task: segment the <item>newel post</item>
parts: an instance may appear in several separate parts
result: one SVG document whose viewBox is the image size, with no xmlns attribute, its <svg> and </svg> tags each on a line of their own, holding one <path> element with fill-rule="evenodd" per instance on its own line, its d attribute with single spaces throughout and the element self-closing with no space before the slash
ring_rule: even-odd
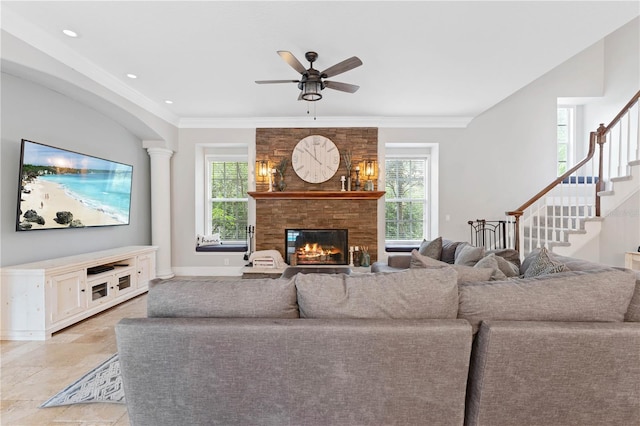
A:
<svg viewBox="0 0 640 426">
<path fill-rule="evenodd" d="M 599 147 L 599 153 L 598 176 L 598 182 L 595 186 L 596 190 L 595 198 L 596 204 L 596 217 L 600 217 L 601 213 L 600 200 L 599 192 L 605 190 L 604 181 L 604 145 L 606 142 L 606 128 L 602 122 L 597 130 L 597 143 Z"/>
</svg>

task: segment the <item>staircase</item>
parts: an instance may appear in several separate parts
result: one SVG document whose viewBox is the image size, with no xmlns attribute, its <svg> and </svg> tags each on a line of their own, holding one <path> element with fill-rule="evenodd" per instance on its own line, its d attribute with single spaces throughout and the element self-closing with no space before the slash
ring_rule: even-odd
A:
<svg viewBox="0 0 640 426">
<path fill-rule="evenodd" d="M 585 158 L 517 209 L 507 212 L 508 221 L 514 224 L 507 229 L 514 229 L 513 235 L 508 236 L 512 246 L 524 256 L 537 248 L 545 247 L 559 254 L 570 256 L 588 244 L 599 235 L 604 220 L 626 201 L 640 191 L 640 109 L 639 104 L 640 92 L 638 92 L 608 126 L 601 124 L 597 131 L 590 133 L 589 152 Z"/>
</svg>

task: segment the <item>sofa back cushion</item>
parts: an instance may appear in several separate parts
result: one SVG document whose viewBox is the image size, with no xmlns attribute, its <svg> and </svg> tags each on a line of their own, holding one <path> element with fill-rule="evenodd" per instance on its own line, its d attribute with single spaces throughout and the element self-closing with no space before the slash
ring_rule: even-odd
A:
<svg viewBox="0 0 640 426">
<path fill-rule="evenodd" d="M 374 318 L 413 319 L 456 319 L 458 307 L 457 274 L 451 267 L 441 269 L 410 269 L 389 274 L 377 273 L 359 275 L 299 274 L 295 277 L 301 318 Z"/>
<path fill-rule="evenodd" d="M 547 275 L 541 277 L 478 283 L 464 283 L 459 285 L 460 297 L 459 318 L 467 319 L 476 329 L 481 321 L 490 319 L 501 320 L 560 321 L 595 321 L 606 322 L 623 321 L 635 288 L 635 276 L 631 273 L 608 269 L 591 271 L 578 271 Z"/>
<path fill-rule="evenodd" d="M 147 313 L 148 317 L 200 317 L 267 318 L 299 318 L 294 279 L 250 279 L 220 280 L 213 277 L 205 279 L 175 279 L 156 281 L 150 287 L 147 300 L 148 304 Z"/>
<path fill-rule="evenodd" d="M 625 321 L 632 322 L 640 322 L 640 272 L 635 271 L 636 279 L 635 290 L 625 316 Z"/>
</svg>

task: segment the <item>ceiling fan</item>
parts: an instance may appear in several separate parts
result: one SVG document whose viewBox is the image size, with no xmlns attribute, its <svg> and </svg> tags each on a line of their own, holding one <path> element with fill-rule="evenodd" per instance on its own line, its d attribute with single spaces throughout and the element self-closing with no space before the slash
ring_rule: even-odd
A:
<svg viewBox="0 0 640 426">
<path fill-rule="evenodd" d="M 322 98 L 321 90 L 328 88 L 350 93 L 355 93 L 360 87 L 356 85 L 326 80 L 326 79 L 350 70 L 362 65 L 362 61 L 358 57 L 354 56 L 336 64 L 328 68 L 323 71 L 319 71 L 313 68 L 313 63 L 319 55 L 315 52 L 306 52 L 305 57 L 310 63 L 310 68 L 306 69 L 290 51 L 278 51 L 277 53 L 293 68 L 303 76 L 298 80 L 266 80 L 256 81 L 257 84 L 290 83 L 297 83 L 298 87 L 301 91 L 298 100 L 317 101 Z"/>
</svg>

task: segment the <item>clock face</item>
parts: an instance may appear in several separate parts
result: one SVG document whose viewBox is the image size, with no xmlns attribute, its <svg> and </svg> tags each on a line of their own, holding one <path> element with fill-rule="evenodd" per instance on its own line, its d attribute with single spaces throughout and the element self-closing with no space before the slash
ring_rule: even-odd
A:
<svg viewBox="0 0 640 426">
<path fill-rule="evenodd" d="M 292 155 L 292 166 L 298 176 L 305 181 L 311 183 L 321 183 L 327 181 L 335 174 L 338 169 L 340 161 L 340 154 L 335 144 L 328 138 L 318 135 L 312 135 L 300 140 L 294 149 Z"/>
</svg>

